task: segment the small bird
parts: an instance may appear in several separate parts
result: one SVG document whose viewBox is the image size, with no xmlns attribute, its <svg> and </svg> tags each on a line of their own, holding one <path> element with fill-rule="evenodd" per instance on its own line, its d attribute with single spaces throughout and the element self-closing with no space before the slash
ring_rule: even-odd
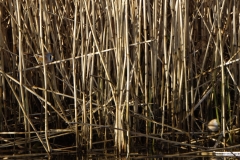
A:
<svg viewBox="0 0 240 160">
<path fill-rule="evenodd" d="M 46 53 L 48 54 L 45 54 L 45 63 L 49 63 L 53 61 L 54 56 L 50 53 Z M 42 55 L 36 54 L 34 55 L 38 63 L 41 64 L 43 63 L 43 59 Z"/>
<path fill-rule="evenodd" d="M 207 127 L 209 131 L 213 131 L 214 132 L 219 130 L 220 126 L 220 125 L 217 119 L 213 119 L 208 123 Z"/>
</svg>

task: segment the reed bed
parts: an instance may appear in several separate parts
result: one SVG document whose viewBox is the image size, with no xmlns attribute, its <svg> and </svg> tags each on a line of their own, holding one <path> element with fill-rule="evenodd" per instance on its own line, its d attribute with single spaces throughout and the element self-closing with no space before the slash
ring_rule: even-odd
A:
<svg viewBox="0 0 240 160">
<path fill-rule="evenodd" d="M 83 154 L 92 153 L 97 154 L 124 153 L 128 156 L 136 156 L 143 152 L 149 152 L 160 155 L 176 156 L 180 153 L 187 155 L 214 150 L 231 151 L 239 149 L 239 131 L 240 101 L 239 97 L 240 73 L 239 69 L 240 51 L 238 40 L 240 35 L 239 20 L 239 1 L 235 0 L 225 1 L 205 1 L 197 0 L 193 1 L 159 0 L 111 0 L 52 1 L 42 0 L 37 1 L 27 0 L 1 0 L 0 5 L 0 134 L 0 147 L 2 153 L 45 153 L 49 154 L 59 152 L 77 152 Z M 220 124 L 219 131 L 214 133 L 207 131 L 207 123 L 215 117 Z M 40 64 L 35 58 L 36 54 L 44 56 L 48 52 L 54 56 L 54 61 L 49 63 L 45 60 Z"/>
</svg>

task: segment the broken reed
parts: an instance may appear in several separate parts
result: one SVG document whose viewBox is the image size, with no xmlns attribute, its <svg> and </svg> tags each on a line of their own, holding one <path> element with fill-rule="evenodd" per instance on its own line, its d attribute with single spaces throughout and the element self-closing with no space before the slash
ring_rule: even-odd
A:
<svg viewBox="0 0 240 160">
<path fill-rule="evenodd" d="M 90 0 L 72 1 L 1 1 L 0 6 L 0 20 L 1 72 L 0 123 L 1 134 L 7 134 L 3 131 L 14 132 L 18 138 L 20 132 L 25 134 L 24 138 L 20 140 L 19 145 L 27 144 L 29 150 L 34 146 L 34 142 L 39 141 L 44 149 L 48 154 L 52 150 L 58 151 L 58 142 L 65 139 L 67 134 L 71 139 L 70 143 L 64 143 L 65 147 L 73 146 L 69 150 L 80 147 L 89 150 L 99 148 L 105 148 L 115 145 L 118 152 L 131 152 L 130 147 L 139 139 L 135 137 L 146 137 L 140 140 L 146 146 L 150 141 L 153 145 L 155 140 L 165 141 L 164 137 L 170 132 L 175 133 L 181 133 L 187 137 L 169 136 L 172 141 L 166 141 L 170 144 L 193 139 L 188 133 L 193 131 L 202 132 L 206 129 L 198 120 L 206 122 L 217 117 L 222 124 L 221 129 L 225 136 L 226 130 L 226 119 L 234 120 L 229 129 L 234 125 L 239 129 L 239 87 L 240 83 L 238 65 L 239 58 L 238 47 L 239 21 L 237 17 L 239 13 L 239 1 L 232 1 L 228 4 L 217 1 L 164 1 L 160 0 L 150 1 L 143 0 L 121 1 L 96 1 Z M 54 56 L 55 61 L 47 65 L 37 64 L 33 54 L 43 54 L 50 51 Z M 2 140 L 1 145 L 7 148 L 14 144 L 14 139 L 5 144 Z M 75 138 L 70 135 L 75 133 Z M 233 138 L 230 143 L 235 143 Z M 52 141 L 56 138 L 60 141 Z"/>
</svg>

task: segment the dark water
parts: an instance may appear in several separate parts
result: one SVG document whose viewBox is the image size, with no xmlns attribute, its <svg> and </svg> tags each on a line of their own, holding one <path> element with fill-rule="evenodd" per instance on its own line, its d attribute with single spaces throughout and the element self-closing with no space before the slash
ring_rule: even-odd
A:
<svg viewBox="0 0 240 160">
<path fill-rule="evenodd" d="M 88 159 L 92 160 L 113 159 L 144 159 L 157 160 L 164 159 L 175 160 L 173 159 L 185 160 L 189 159 L 190 160 L 210 160 L 217 159 L 219 160 L 224 158 L 219 156 L 217 157 L 212 156 L 217 152 L 207 152 L 200 151 L 192 152 L 186 149 L 179 150 L 181 149 L 175 150 L 173 146 L 167 149 L 157 147 L 153 147 L 149 146 L 149 147 L 139 145 L 137 146 L 132 146 L 130 152 L 129 156 L 125 153 L 119 155 L 116 151 L 116 148 L 112 147 L 106 149 L 108 150 L 100 149 L 93 149 L 92 151 L 88 151 L 82 150 L 78 152 L 73 148 L 72 148 L 67 151 L 59 150 L 53 150 L 50 156 L 46 153 L 44 149 L 41 149 L 34 152 L 29 153 L 29 150 L 14 150 L 14 152 L 10 150 L 0 150 L 0 159 L 4 159 L 29 160 L 69 160 L 73 159 L 75 160 Z M 240 157 L 234 157 L 229 158 L 232 159 L 239 159 Z M 181 148 L 183 147 L 178 147 Z"/>
<path fill-rule="evenodd" d="M 190 160 L 220 160 L 224 158 L 222 157 L 207 156 L 191 155 L 183 155 L 179 154 L 178 156 L 170 157 L 165 155 L 159 154 L 139 153 L 131 153 L 130 155 L 124 154 L 116 155 L 118 154 L 110 153 L 105 154 L 101 153 L 93 152 L 91 153 L 86 154 L 68 153 L 52 153 L 50 157 L 45 153 L 29 154 L 24 154 L 14 155 L 9 153 L 4 155 L 2 154 L 0 155 L 0 159 L 17 160 L 72 160 L 70 159 L 79 160 L 83 160 L 87 159 L 92 160 L 113 159 L 123 159 L 121 160 L 130 159 L 141 159 L 158 160 L 162 159 L 175 160 L 173 159 L 185 160 L 189 159 Z M 239 159 L 237 157 L 233 157 L 229 159 Z"/>
</svg>

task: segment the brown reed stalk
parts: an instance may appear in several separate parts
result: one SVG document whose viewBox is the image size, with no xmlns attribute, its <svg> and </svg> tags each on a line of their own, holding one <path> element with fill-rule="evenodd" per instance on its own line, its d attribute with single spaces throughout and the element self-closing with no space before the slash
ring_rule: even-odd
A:
<svg viewBox="0 0 240 160">
<path fill-rule="evenodd" d="M 76 72 L 76 63 L 75 59 L 76 51 L 76 38 L 77 16 L 78 4 L 77 0 L 74 3 L 75 7 L 74 16 L 75 17 L 74 20 L 73 38 L 72 57 L 72 71 L 73 81 L 74 97 L 74 107 L 75 117 L 75 121 L 76 125 L 75 123 L 76 145 L 76 150 L 78 153 L 79 143 L 79 139 L 78 122 L 78 111 L 77 107 L 78 109 L 77 102 L 77 89 L 76 74 L 77 70 Z"/>
<path fill-rule="evenodd" d="M 223 38 L 221 34 L 222 29 L 222 25 L 220 20 L 222 17 L 222 12 L 221 14 L 222 9 L 220 9 L 221 2 L 217 2 L 216 4 L 217 14 L 218 19 L 217 20 L 218 33 L 217 34 L 218 39 L 217 43 L 219 47 L 219 51 L 221 64 L 221 112 L 221 122 L 222 126 L 223 138 L 224 148 L 226 144 L 225 139 L 225 131 L 226 124 L 225 117 L 226 119 L 225 110 L 225 100 L 226 102 L 225 93 L 225 71 L 224 66 L 223 49 L 223 43 L 222 38 Z M 222 4 L 223 5 L 224 5 L 224 1 Z M 221 7 L 225 7 L 223 6 L 221 6 Z"/>
<path fill-rule="evenodd" d="M 188 17 L 189 9 L 189 0 L 186 0 L 183 5 L 184 5 L 183 10 L 184 10 L 183 13 L 184 20 L 183 25 L 184 25 L 183 40 L 183 52 L 184 60 L 183 58 L 184 64 L 184 77 L 185 95 L 185 99 L 186 109 L 185 107 L 186 113 L 190 112 L 189 97 L 189 93 L 188 93 L 190 86 L 189 88 L 189 84 L 187 80 L 189 76 L 190 70 L 189 72 L 190 68 L 191 67 L 187 67 L 187 53 L 189 52 L 188 48 L 189 40 L 189 21 Z M 191 123 L 189 119 L 187 117 L 187 131 L 190 132 L 191 130 L 190 125 Z"/>
<path fill-rule="evenodd" d="M 126 83 L 126 100 L 124 106 L 126 103 L 126 115 L 125 117 L 126 121 L 127 131 L 126 135 L 127 136 L 126 151 L 128 156 L 130 153 L 130 126 L 129 122 L 130 118 L 129 111 L 129 100 L 130 80 L 130 62 L 129 45 L 128 47 L 129 42 L 128 35 L 129 31 L 128 18 L 128 4 L 126 0 L 125 2 L 125 18 L 125 30 L 124 28 L 125 36 L 125 44 L 128 44 L 125 47 L 126 61 L 127 64 L 126 65 L 127 78 Z"/>
<path fill-rule="evenodd" d="M 23 107 L 26 113 L 26 116 L 25 115 L 24 118 L 24 126 L 26 134 L 25 135 L 25 142 L 26 142 L 25 146 L 27 146 L 27 141 L 30 141 L 30 134 L 28 133 L 26 133 L 30 131 L 29 123 L 27 121 L 26 117 L 27 115 L 29 118 L 29 109 L 26 101 L 27 101 L 26 93 L 23 87 L 23 82 L 27 82 L 23 80 L 26 79 L 26 74 L 23 73 L 23 71 L 25 68 L 23 53 L 22 44 L 22 28 L 20 16 L 21 14 L 21 4 L 18 0 L 18 2 L 16 2 L 17 13 L 18 27 L 18 36 L 19 40 L 18 43 L 19 51 L 19 79 L 20 87 L 19 85 L 20 90 L 20 94 L 22 107 Z M 32 147 L 30 146 L 29 146 L 30 148 Z"/>
<path fill-rule="evenodd" d="M 50 144 L 49 146 L 48 133 L 49 128 L 48 125 L 48 106 L 47 101 L 48 103 L 47 90 L 47 86 L 48 88 L 47 81 L 47 73 L 46 62 L 45 58 L 43 58 L 43 67 L 44 83 L 44 97 L 45 118 L 44 117 L 45 125 L 45 136 L 47 148 L 47 152 L 49 153 L 51 149 Z M 43 16 L 42 9 L 42 1 L 40 0 L 39 3 L 39 19 L 40 23 L 39 21 L 40 28 L 39 26 L 40 30 L 40 48 L 42 55 L 42 57 L 45 57 L 45 55 L 43 45 L 43 34 L 42 27 L 43 29 L 42 24 L 42 14 Z"/>
<path fill-rule="evenodd" d="M 162 99 L 162 115 L 161 119 L 162 123 L 163 124 L 165 123 L 165 102 L 166 100 L 168 103 L 169 93 L 168 73 L 168 60 L 167 45 L 167 41 L 168 37 L 167 32 L 167 3 L 168 2 L 164 1 L 164 5 L 163 18 L 164 19 L 163 26 L 164 26 L 163 31 L 163 46 L 164 58 L 163 63 L 164 73 L 163 75 L 167 78 L 165 79 L 166 80 L 162 79 L 163 84 L 165 82 L 166 86 L 165 84 L 162 91 L 163 94 Z M 161 138 L 163 135 L 164 129 L 164 125 L 163 125 L 162 125 L 161 134 Z M 167 102 L 166 104 L 168 104 Z M 170 59 L 170 56 L 169 57 Z"/>
<path fill-rule="evenodd" d="M 6 99 L 6 90 L 5 81 L 3 77 L 1 77 L 0 80 L 0 115 L 2 115 L 4 114 L 3 111 L 6 111 L 6 107 L 5 103 Z M 3 46 L 3 35 L 1 31 L 0 34 L 0 49 L 1 47 L 0 52 L 1 52 L 0 55 L 1 60 L 0 61 L 0 68 L 3 72 L 5 70 L 4 67 L 4 57 L 2 49 L 3 48 L 2 44 Z M 0 6 L 0 23 L 2 23 L 3 11 L 2 6 Z M 3 126 L 4 122 L 3 116 L 0 119 L 0 130 L 3 130 Z M 2 32 L 2 25 L 0 25 L 0 29 Z"/>
<path fill-rule="evenodd" d="M 90 59 L 89 61 L 89 65 L 92 65 L 88 67 L 92 69 L 90 69 L 90 76 L 89 74 L 90 80 L 89 88 L 90 86 L 89 91 L 89 113 L 90 111 L 89 116 L 89 123 L 92 124 L 93 124 L 93 103 L 92 105 L 93 98 L 92 94 L 93 88 L 93 76 L 92 76 L 94 73 L 94 64 L 95 56 L 93 54 L 93 56 L 88 58 Z M 91 124 L 89 127 L 89 150 L 92 150 L 93 144 L 92 146 L 93 140 L 93 128 Z M 93 3 L 95 2 L 92 2 L 92 9 L 93 15 L 95 15 L 95 5 Z M 94 23 L 93 23 L 93 29 L 95 32 L 96 28 L 96 24 Z M 92 22 L 95 22 L 95 17 L 96 16 L 92 16 Z M 92 51 L 95 52 L 95 46 L 93 42 L 93 47 Z M 106 147 L 104 144 L 104 148 Z M 106 132 L 105 133 L 106 135 Z M 106 136 L 105 137 L 106 139 Z"/>
</svg>

